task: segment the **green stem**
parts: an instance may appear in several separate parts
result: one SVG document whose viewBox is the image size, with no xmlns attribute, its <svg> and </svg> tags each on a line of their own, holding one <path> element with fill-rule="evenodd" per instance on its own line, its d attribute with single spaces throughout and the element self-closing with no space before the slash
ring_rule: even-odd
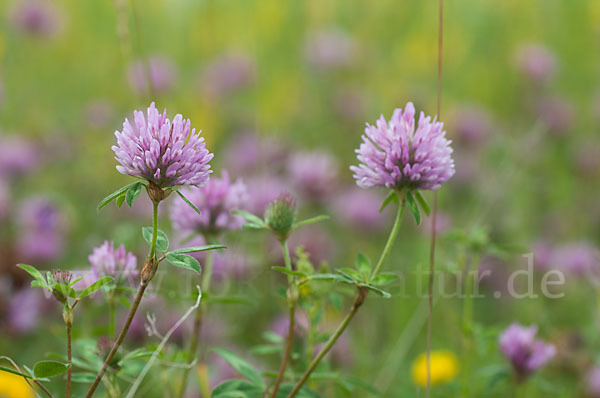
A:
<svg viewBox="0 0 600 398">
<path fill-rule="evenodd" d="M 288 362 L 290 357 L 294 334 L 295 316 L 295 310 L 297 298 L 297 288 L 295 278 L 288 274 L 288 290 L 289 312 L 289 319 L 288 334 L 285 351 L 275 383 L 271 394 L 271 398 L 276 398 L 280 385 L 283 379 Z M 288 245 L 286 240 L 282 240 L 281 243 L 286 269 L 293 271 Z"/>
<path fill-rule="evenodd" d="M 400 227 L 401 221 L 405 206 L 405 197 L 402 193 L 398 192 L 398 195 L 402 196 L 400 205 L 399 205 L 394 224 L 391 231 L 383 251 L 372 273 L 371 278 L 372 279 L 377 275 L 380 269 L 392 248 L 394 242 Z"/>
<path fill-rule="evenodd" d="M 338 327 L 325 346 L 313 360 L 296 385 L 287 398 L 293 398 L 300 390 L 316 367 L 337 341 L 344 331 L 362 304 L 363 304 L 367 294 L 367 290 L 360 286 L 352 306 L 349 312 Z M 384 262 L 390 252 L 396 237 L 398 233 L 405 206 L 405 196 L 400 192 L 396 193 L 402 196 L 397 212 L 395 221 L 383 251 L 371 276 L 371 279 L 376 276 Z"/>
<path fill-rule="evenodd" d="M 65 395 L 66 398 L 70 397 L 71 384 L 72 366 L 72 344 L 71 329 L 71 325 L 66 324 L 67 340 L 67 362 L 69 366 L 67 373 L 67 377 Z"/>
<path fill-rule="evenodd" d="M 190 345 L 187 356 L 190 363 L 193 361 L 197 354 L 203 315 L 206 310 L 204 302 L 196 310 L 194 319 L 193 328 Z M 209 291 L 212 270 L 213 256 L 213 251 L 208 251 L 206 254 L 206 261 L 205 261 L 201 284 L 203 294 Z M 186 389 L 191 368 L 188 367 L 184 369 L 181 380 L 179 384 L 176 396 L 183 397 Z"/>
<path fill-rule="evenodd" d="M 158 231 L 158 210 L 159 202 L 154 202 L 153 200 L 153 232 L 150 250 L 149 253 L 148 258 L 154 258 L 156 251 L 156 246 Z"/>
</svg>

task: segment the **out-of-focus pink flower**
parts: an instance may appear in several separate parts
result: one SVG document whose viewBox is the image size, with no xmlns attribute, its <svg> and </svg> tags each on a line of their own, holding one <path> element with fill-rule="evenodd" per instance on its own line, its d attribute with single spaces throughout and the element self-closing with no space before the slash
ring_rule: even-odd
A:
<svg viewBox="0 0 600 398">
<path fill-rule="evenodd" d="M 61 25 L 61 16 L 53 1 L 35 0 L 22 0 L 17 3 L 12 13 L 12 20 L 15 27 L 22 32 L 29 35 L 39 37 L 50 37 L 55 35 L 59 32 Z"/>
<path fill-rule="evenodd" d="M 115 114 L 115 110 L 113 105 L 109 101 L 105 100 L 93 100 L 88 103 L 85 108 L 84 112 L 86 120 L 89 126 L 93 127 L 98 129 L 107 127 L 111 122 Z"/>
<path fill-rule="evenodd" d="M 240 229 L 244 223 L 244 219 L 240 216 L 232 213 L 236 210 L 244 210 L 248 201 L 248 195 L 246 186 L 240 179 L 232 183 L 227 172 L 223 170 L 221 178 L 214 177 L 208 181 L 203 188 L 190 188 L 183 191 L 188 200 L 200 210 L 200 215 L 179 197 L 174 200 L 170 208 L 171 220 L 176 229 L 184 233 L 216 234 L 226 230 Z"/>
<path fill-rule="evenodd" d="M 17 177 L 33 170 L 38 166 L 39 160 L 39 154 L 34 145 L 25 139 L 17 136 L 0 136 L 0 178 L 4 177 L 6 178 Z"/>
<path fill-rule="evenodd" d="M 584 176 L 592 177 L 600 174 L 600 142 L 596 142 L 594 143 L 587 143 L 581 146 L 576 150 L 574 158 L 574 163 L 579 172 Z"/>
<path fill-rule="evenodd" d="M 575 113 L 571 104 L 564 99 L 559 97 L 544 97 L 539 100 L 535 106 L 536 114 L 548 129 L 552 133 L 556 135 L 562 135 L 569 131 L 573 126 Z"/>
<path fill-rule="evenodd" d="M 273 138 L 259 137 L 256 133 L 250 132 L 244 132 L 231 139 L 225 150 L 224 157 L 224 163 L 231 172 L 237 175 L 246 176 L 253 175 L 262 168 L 267 169 L 272 172 L 282 167 L 287 159 L 288 153 L 288 149 L 279 141 Z"/>
<path fill-rule="evenodd" d="M 556 74 L 557 68 L 557 61 L 555 55 L 546 47 L 540 44 L 531 43 L 522 45 L 518 48 L 516 56 L 517 60 L 517 66 L 520 72 L 527 78 L 536 83 L 543 83 L 551 79 Z"/>
<path fill-rule="evenodd" d="M 349 226 L 358 231 L 367 232 L 371 232 L 380 228 L 384 225 L 389 216 L 389 211 L 386 207 L 383 212 L 379 211 L 383 198 L 374 191 L 351 188 L 341 191 L 334 200 L 332 210 L 336 213 L 336 218 L 341 224 Z"/>
<path fill-rule="evenodd" d="M 578 276 L 585 276 L 600 275 L 600 253 L 598 249 L 586 242 L 572 242 L 556 247 L 553 251 L 550 260 L 550 264 L 557 269 L 565 271 Z"/>
<path fill-rule="evenodd" d="M 246 54 L 238 52 L 229 52 L 220 56 L 207 65 L 203 72 L 201 81 L 202 86 L 202 90 L 210 99 L 219 99 L 252 84 L 255 79 L 255 63 L 253 59 Z"/>
<path fill-rule="evenodd" d="M 436 236 L 439 236 L 447 232 L 452 226 L 452 221 L 450 216 L 445 213 L 438 211 L 436 215 L 436 223 L 435 228 Z M 430 236 L 432 231 L 432 216 L 424 216 L 422 223 L 422 231 L 425 235 Z"/>
<path fill-rule="evenodd" d="M 518 382 L 524 381 L 527 377 L 547 363 L 551 359 L 556 355 L 556 347 L 541 340 L 534 339 L 537 333 L 537 326 L 525 327 L 513 322 L 501 335 L 499 339 L 500 348 L 502 352 L 512 364 Z"/>
<path fill-rule="evenodd" d="M 0 179 L 0 220 L 3 220 L 7 215 L 9 211 L 10 207 L 10 191 L 6 183 Z"/>
<path fill-rule="evenodd" d="M 303 197 L 315 201 L 324 201 L 335 188 L 338 172 L 338 168 L 336 160 L 331 154 L 321 151 L 313 151 L 311 152 L 299 152 L 291 156 L 288 166 L 288 171 L 293 185 Z"/>
<path fill-rule="evenodd" d="M 328 29 L 313 33 L 308 36 L 305 48 L 305 54 L 308 61 L 311 65 L 324 70 L 340 68 L 350 66 L 355 58 L 356 48 L 356 44 L 350 35 L 336 28 L 330 28 Z"/>
<path fill-rule="evenodd" d="M 23 203 L 19 211 L 19 235 L 17 244 L 19 252 L 23 259 L 29 261 L 40 261 L 44 262 L 56 260 L 62 252 L 64 236 L 64 221 L 58 207 L 52 202 L 46 198 L 39 197 L 30 199 Z"/>
<path fill-rule="evenodd" d="M 8 325 L 14 332 L 21 333 L 31 332 L 38 324 L 44 307 L 44 296 L 40 289 L 26 287 L 21 289 L 12 295 L 8 308 Z"/>
<path fill-rule="evenodd" d="M 492 124 L 490 115 L 483 109 L 477 106 L 465 106 L 455 110 L 451 118 L 451 124 L 450 135 L 458 142 L 471 147 L 480 145 L 491 135 L 492 129 Z"/>
<path fill-rule="evenodd" d="M 427 117 L 422 111 L 415 127 L 415 108 L 410 101 L 403 110 L 397 107 L 389 123 L 382 115 L 375 126 L 369 125 L 365 128 L 365 133 L 362 137 L 363 141 L 357 150 L 359 165 L 350 167 L 358 186 L 362 188 L 383 187 L 394 189 L 413 189 L 436 190 L 453 176 L 455 172 L 454 162 L 452 155 L 451 141 L 446 138 L 442 123 Z"/>
<path fill-rule="evenodd" d="M 137 93 L 141 95 L 146 95 L 149 89 L 148 85 L 151 84 L 153 94 L 160 94 L 165 93 L 171 90 L 174 84 L 176 77 L 176 68 L 172 61 L 167 57 L 163 55 L 154 55 L 144 59 L 140 59 L 132 63 L 129 67 L 128 75 L 131 88 Z"/>
<path fill-rule="evenodd" d="M 600 398 L 600 366 L 596 366 L 589 370 L 586 376 L 586 393 L 589 398 Z"/>
<path fill-rule="evenodd" d="M 268 174 L 247 178 L 247 185 L 249 197 L 248 210 L 254 214 L 262 217 L 267 207 L 267 205 L 277 198 L 281 193 L 289 191 L 289 187 L 288 183 L 278 176 Z"/>
<path fill-rule="evenodd" d="M 283 338 L 287 338 L 289 331 L 289 315 L 278 315 L 271 323 L 269 327 L 270 331 L 282 337 Z M 307 315 L 304 311 L 296 311 L 295 315 L 294 334 L 296 336 L 305 336 L 309 329 L 310 325 L 310 321 Z"/>
<path fill-rule="evenodd" d="M 127 252 L 124 245 L 115 249 L 114 242 L 105 241 L 101 246 L 94 249 L 92 254 L 88 258 L 90 262 L 92 271 L 95 277 L 98 278 L 105 276 L 112 276 L 115 280 L 122 279 L 128 279 L 138 275 L 137 266 L 137 259 L 131 252 Z"/>
</svg>

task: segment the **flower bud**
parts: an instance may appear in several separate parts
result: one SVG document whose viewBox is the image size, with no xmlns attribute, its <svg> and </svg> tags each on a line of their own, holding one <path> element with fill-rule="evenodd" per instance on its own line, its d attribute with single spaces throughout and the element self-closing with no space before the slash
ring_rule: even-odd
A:
<svg viewBox="0 0 600 398">
<path fill-rule="evenodd" d="M 264 218 L 266 223 L 278 240 L 285 241 L 292 229 L 296 218 L 296 205 L 295 200 L 292 195 L 288 193 L 282 194 L 275 200 L 269 204 L 265 212 Z"/>
<path fill-rule="evenodd" d="M 150 282 L 153 277 L 155 273 L 157 268 L 157 264 L 155 264 L 155 260 L 153 258 L 149 258 L 145 263 L 142 269 L 141 274 L 141 282 L 146 285 Z"/>
<path fill-rule="evenodd" d="M 69 327 L 71 327 L 73 323 L 73 309 L 67 305 L 65 305 L 63 309 L 63 313 L 62 313 L 65 324 Z"/>
<path fill-rule="evenodd" d="M 55 286 L 58 285 L 68 285 L 73 277 L 72 272 L 55 269 L 51 271 L 51 275 L 54 280 L 54 286 L 52 292 L 53 296 L 61 303 L 66 304 L 67 300 L 65 296 L 64 286 Z"/>
</svg>

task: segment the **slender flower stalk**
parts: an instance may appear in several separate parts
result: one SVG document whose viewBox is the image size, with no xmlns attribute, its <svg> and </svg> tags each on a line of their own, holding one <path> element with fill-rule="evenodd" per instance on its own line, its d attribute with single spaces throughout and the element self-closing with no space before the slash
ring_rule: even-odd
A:
<svg viewBox="0 0 600 398">
<path fill-rule="evenodd" d="M 293 398 L 300 390 L 323 358 L 335 344 L 339 338 L 343 333 L 358 310 L 365 301 L 368 291 L 363 287 L 359 287 L 353 303 L 348 314 L 347 314 L 321 351 L 318 353 L 288 396 L 288 398 Z M 400 205 L 399 204 L 395 221 L 385 246 L 381 254 L 371 278 L 375 277 L 389 253 L 399 230 L 405 205 L 405 199 L 403 195 Z"/>
<path fill-rule="evenodd" d="M 131 308 L 125 323 L 122 328 L 114 344 L 97 376 L 91 386 L 85 398 L 92 397 L 109 365 L 117 352 L 125 337 L 136 313 L 145 291 L 156 271 L 158 264 L 162 258 L 157 261 L 155 256 L 156 252 L 156 244 L 158 233 L 158 210 L 159 202 L 153 200 L 153 233 L 148 258 L 141 272 L 141 279 L 137 294 Z"/>
<path fill-rule="evenodd" d="M 431 349 L 432 335 L 433 301 L 434 274 L 435 254 L 436 231 L 437 211 L 437 191 L 433 191 L 433 196 L 430 255 L 429 268 L 428 295 L 428 317 L 427 326 L 426 359 L 426 398 L 430 398 L 431 380 Z M 437 116 L 440 117 L 441 113 L 442 87 L 443 53 L 443 0 L 438 0 L 438 43 L 437 66 Z"/>
<path fill-rule="evenodd" d="M 289 313 L 289 325 L 287 341 L 281 365 L 271 394 L 271 398 L 275 398 L 279 389 L 281 383 L 283 379 L 287 365 L 289 361 L 294 336 L 295 318 L 295 309 L 298 296 L 295 278 L 289 274 L 288 279 L 289 289 L 288 293 Z M 288 245 L 286 240 L 281 242 L 286 267 L 289 271 L 293 271 L 290 257 Z"/>
</svg>

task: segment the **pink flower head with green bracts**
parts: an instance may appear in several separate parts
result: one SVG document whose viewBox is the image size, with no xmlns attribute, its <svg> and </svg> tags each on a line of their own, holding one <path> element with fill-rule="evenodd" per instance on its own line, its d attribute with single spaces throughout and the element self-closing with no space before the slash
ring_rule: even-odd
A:
<svg viewBox="0 0 600 398">
<path fill-rule="evenodd" d="M 116 131 L 117 145 L 112 147 L 115 154 L 115 158 L 120 164 L 116 169 L 121 173 L 142 178 L 163 188 L 186 185 L 197 186 L 203 186 L 208 180 L 211 172 L 209 162 L 215 156 L 207 150 L 203 137 L 193 129 L 190 132 L 190 120 L 184 120 L 181 114 L 177 114 L 172 121 L 167 118 L 165 109 L 162 116 L 157 110 L 153 101 L 147 111 L 147 119 L 141 111 L 134 111 L 134 125 L 127 118 L 124 123 L 122 132 Z"/>
<path fill-rule="evenodd" d="M 112 241 L 105 241 L 102 245 L 94 249 L 92 253 L 88 258 L 89 259 L 93 275 L 97 278 L 104 276 L 110 276 L 116 279 L 121 278 L 129 278 L 137 275 L 137 259 L 131 252 L 127 252 L 124 244 L 116 248 Z"/>
<path fill-rule="evenodd" d="M 542 340 L 536 339 L 537 330 L 536 326 L 525 327 L 517 323 L 513 323 L 500 335 L 499 340 L 500 349 L 512 365 L 519 381 L 523 381 L 528 376 L 544 365 L 555 356 L 556 352 L 555 346 L 547 343 Z"/>
<path fill-rule="evenodd" d="M 443 124 L 421 113 L 415 129 L 415 107 L 410 101 L 403 110 L 397 107 L 388 123 L 382 115 L 375 126 L 367 124 L 362 144 L 356 151 L 360 165 L 349 168 L 354 172 L 354 177 L 358 186 L 363 188 L 380 187 L 415 190 L 419 189 L 436 190 L 453 176 L 455 172 L 454 162 L 451 156 L 453 151 L 443 129 Z"/>
</svg>

